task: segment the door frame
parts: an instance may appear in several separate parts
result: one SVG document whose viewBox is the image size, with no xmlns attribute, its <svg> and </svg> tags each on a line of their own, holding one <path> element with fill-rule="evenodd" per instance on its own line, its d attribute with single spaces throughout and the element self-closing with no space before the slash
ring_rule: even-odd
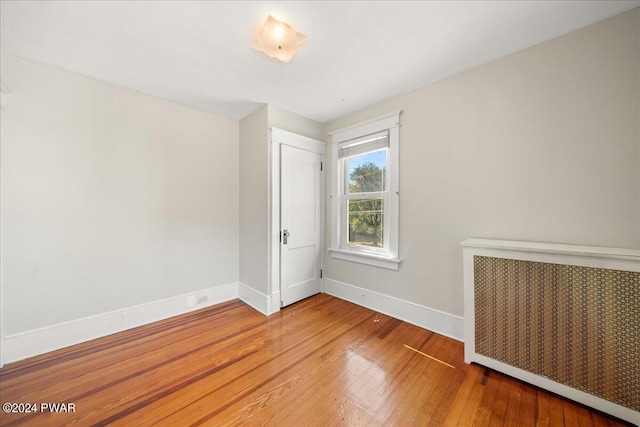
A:
<svg viewBox="0 0 640 427">
<path fill-rule="evenodd" d="M 269 276 L 269 294 L 268 315 L 278 312 L 281 307 L 280 276 L 280 214 L 281 210 L 280 201 L 280 172 L 280 152 L 281 144 L 317 153 L 322 155 L 323 169 L 321 184 L 321 246 L 320 265 L 324 270 L 325 234 L 325 199 L 326 143 L 315 139 L 274 127 L 269 127 L 270 159 L 269 211 L 269 264 L 268 268 Z M 324 291 L 324 281 L 321 277 L 321 290 Z"/>
</svg>

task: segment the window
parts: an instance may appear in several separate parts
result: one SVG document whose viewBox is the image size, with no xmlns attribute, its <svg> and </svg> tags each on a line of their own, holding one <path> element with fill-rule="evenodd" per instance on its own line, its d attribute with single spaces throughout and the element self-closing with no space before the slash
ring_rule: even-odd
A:
<svg viewBox="0 0 640 427">
<path fill-rule="evenodd" d="M 332 240 L 330 249 L 332 257 L 397 270 L 399 261 L 398 254 L 398 210 L 399 120 L 400 111 L 390 114 L 344 129 L 332 133 L 333 151 Z"/>
<path fill-rule="evenodd" d="M 340 216 L 344 219 L 346 236 L 343 236 L 343 245 L 369 252 L 383 254 L 388 251 L 388 239 L 384 231 L 389 228 L 385 221 L 385 206 L 388 206 L 388 191 L 386 186 L 388 167 L 387 163 L 388 155 L 388 131 L 381 134 L 372 135 L 355 142 L 347 141 L 348 145 L 338 149 L 338 158 L 344 169 L 342 175 L 343 187 Z"/>
</svg>

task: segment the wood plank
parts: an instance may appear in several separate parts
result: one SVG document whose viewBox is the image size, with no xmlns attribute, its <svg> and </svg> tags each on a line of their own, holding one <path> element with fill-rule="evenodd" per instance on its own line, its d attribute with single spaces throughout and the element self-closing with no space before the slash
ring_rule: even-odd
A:
<svg viewBox="0 0 640 427">
<path fill-rule="evenodd" d="M 552 426 L 558 425 L 562 426 L 567 425 L 565 422 L 563 406 L 563 399 L 558 396 L 554 394 L 549 395 L 549 425 Z"/>
<path fill-rule="evenodd" d="M 469 403 L 477 399 L 478 393 L 474 390 L 482 375 L 483 368 L 476 365 L 474 365 L 465 376 L 454 397 L 453 404 L 448 412 L 448 415 L 444 422 L 444 425 L 456 425 L 465 424 L 469 421 L 462 418 L 466 408 Z"/>
<path fill-rule="evenodd" d="M 480 383 L 485 387 L 482 394 L 482 399 L 479 403 L 479 405 L 476 410 L 475 408 L 476 414 L 473 426 L 488 426 L 491 419 L 493 404 L 497 394 L 499 381 L 495 378 L 495 374 L 492 375 L 491 370 L 485 369 Z"/>
<path fill-rule="evenodd" d="M 575 425 L 618 426 L 625 425 L 617 420 L 478 365 L 468 365 L 463 362 L 463 344 L 387 316 L 380 316 L 380 322 L 374 324 L 375 312 L 324 294 L 293 305 L 267 318 L 239 301 L 229 302 L 8 365 L 0 370 L 0 393 L 3 402 L 68 402 L 76 404 L 76 413 L 0 414 L 0 425 L 50 426 L 65 425 L 229 425 L 367 425 L 472 425 L 476 426 L 511 425 Z M 449 367 L 409 349 L 405 345 L 453 366 Z"/>
<path fill-rule="evenodd" d="M 504 426 L 516 426 L 521 425 L 517 417 L 518 406 L 520 405 L 520 401 L 524 384 L 518 381 L 509 381 L 507 386 L 508 390 L 507 409 L 504 420 Z"/>
<path fill-rule="evenodd" d="M 549 411 L 550 401 L 548 394 L 540 391 L 541 390 L 536 390 L 537 413 L 536 416 L 536 427 L 545 427 L 550 425 L 550 415 Z"/>
<path fill-rule="evenodd" d="M 508 410 L 509 388 L 509 377 L 496 373 L 495 377 L 491 378 L 497 382 L 497 388 L 495 398 L 494 398 L 491 410 L 491 414 L 488 425 L 495 426 L 500 426 L 504 425 L 504 421 Z"/>
<path fill-rule="evenodd" d="M 442 401 L 448 401 L 446 392 L 451 383 L 452 370 L 448 369 L 440 369 L 440 374 L 433 374 L 433 385 L 427 397 L 426 395 L 420 411 L 416 419 L 415 425 L 423 426 L 426 425 L 437 425 L 440 419 L 444 419 L 445 411 L 441 412 L 440 418 L 438 418 L 438 410 L 442 408 L 449 407 Z M 455 358 L 454 355 L 460 351 L 461 344 L 434 334 L 427 347 L 422 350 L 429 352 L 452 364 Z M 464 363 L 460 364 L 456 360 L 455 370 L 458 377 L 462 378 L 467 367 Z"/>
</svg>

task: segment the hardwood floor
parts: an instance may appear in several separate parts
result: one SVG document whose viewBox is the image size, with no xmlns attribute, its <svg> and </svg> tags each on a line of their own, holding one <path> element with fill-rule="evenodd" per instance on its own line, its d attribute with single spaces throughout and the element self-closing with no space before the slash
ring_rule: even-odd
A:
<svg viewBox="0 0 640 427">
<path fill-rule="evenodd" d="M 1 414 L 1 425 L 55 426 L 64 424 L 131 426 L 157 425 L 178 426 L 201 425 L 346 426 L 426 426 L 430 425 L 457 426 L 617 426 L 625 424 L 577 404 L 482 367 L 464 364 L 462 343 L 383 315 L 376 324 L 374 311 L 322 294 L 289 307 L 267 318 L 237 300 L 5 366 L 0 372 L 0 397 L 2 402 L 37 403 L 38 413 Z M 40 410 L 40 403 L 64 403 L 75 405 L 75 412 L 49 412 Z"/>
</svg>

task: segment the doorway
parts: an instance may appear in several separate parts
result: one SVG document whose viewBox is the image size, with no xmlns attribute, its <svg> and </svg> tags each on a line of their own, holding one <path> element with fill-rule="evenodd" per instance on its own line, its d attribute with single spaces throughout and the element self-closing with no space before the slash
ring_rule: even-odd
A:
<svg viewBox="0 0 640 427">
<path fill-rule="evenodd" d="M 324 219 L 324 168 L 325 144 L 319 141 L 272 127 L 271 141 L 273 145 L 272 150 L 272 164 L 272 237 L 274 241 L 272 245 L 272 290 L 279 288 L 279 292 L 272 292 L 273 297 L 280 296 L 273 303 L 279 302 L 279 309 L 321 292 L 321 286 Z"/>
</svg>

